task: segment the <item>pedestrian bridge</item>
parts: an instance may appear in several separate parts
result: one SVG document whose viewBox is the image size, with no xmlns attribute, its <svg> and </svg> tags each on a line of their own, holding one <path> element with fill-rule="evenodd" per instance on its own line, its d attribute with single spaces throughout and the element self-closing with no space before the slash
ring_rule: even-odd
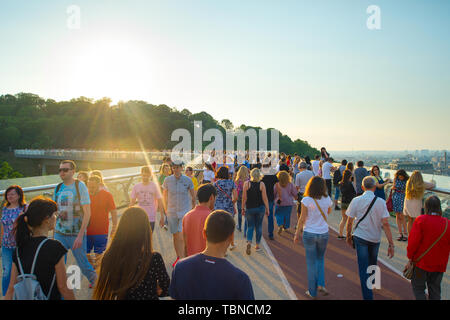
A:
<svg viewBox="0 0 450 320">
<path fill-rule="evenodd" d="M 307 299 L 304 293 L 307 289 L 306 262 L 302 243 L 294 245 L 292 241 L 294 230 L 287 231 L 279 236 L 275 235 L 275 241 L 268 240 L 267 227 L 267 219 L 264 219 L 262 247 L 262 252 L 257 253 L 253 251 L 249 257 L 245 253 L 245 240 L 241 232 L 235 231 L 235 238 L 238 248 L 228 253 L 227 259 L 248 274 L 252 282 L 256 299 L 263 300 Z M 344 241 L 337 240 L 337 230 L 341 215 L 340 211 L 334 210 L 330 216 L 329 222 L 330 228 L 330 238 L 325 256 L 325 279 L 330 295 L 320 299 L 335 300 L 360 300 L 361 296 L 355 251 L 348 247 Z M 407 242 L 395 242 L 395 257 L 390 260 L 386 258 L 387 242 L 383 235 L 379 256 L 379 263 L 381 274 L 381 289 L 373 291 L 375 299 L 400 300 L 410 300 L 414 299 L 409 281 L 402 277 L 401 272 L 407 261 L 406 254 Z M 107 188 L 113 195 L 120 214 L 129 205 L 129 196 L 132 186 L 140 181 L 140 166 L 127 168 L 107 170 L 102 171 Z M 60 181 L 59 175 L 42 177 L 22 178 L 0 181 L 0 197 L 4 198 L 4 191 L 9 185 L 16 184 L 21 185 L 24 189 L 27 201 L 38 195 L 51 196 L 55 187 Z M 175 255 L 170 234 L 157 225 L 153 235 L 154 249 L 162 254 L 169 276 L 172 271 L 171 263 L 175 260 Z M 81 290 L 76 290 L 77 299 L 90 299 L 92 292 L 88 287 L 87 280 L 83 277 Z M 450 277 L 447 271 L 442 282 L 442 299 L 450 300 Z M 439 196 L 443 203 L 449 203 L 450 190 L 433 190 L 432 192 Z M 393 236 L 397 234 L 394 217 L 390 217 L 390 223 Z M 291 225 L 295 225 L 296 215 L 293 209 L 291 217 Z M 75 263 L 73 257 L 69 254 L 67 266 Z M 154 169 L 155 173 L 159 166 L 155 164 Z M 201 172 L 197 168 L 196 175 Z"/>
</svg>

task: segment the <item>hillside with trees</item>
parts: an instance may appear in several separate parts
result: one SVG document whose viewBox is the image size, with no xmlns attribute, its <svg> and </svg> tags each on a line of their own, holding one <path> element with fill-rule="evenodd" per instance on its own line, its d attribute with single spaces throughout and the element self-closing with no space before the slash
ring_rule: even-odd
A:
<svg viewBox="0 0 450 320">
<path fill-rule="evenodd" d="M 144 101 L 134 101 L 120 102 L 115 105 L 111 105 L 111 99 L 107 98 L 96 100 L 84 97 L 75 98 L 69 101 L 57 101 L 50 99 L 44 99 L 35 94 L 27 93 L 20 93 L 15 95 L 7 94 L 0 96 L 0 126 L 1 130 L 0 151 L 10 151 L 21 148 L 50 149 L 59 148 L 105 150 L 140 150 L 141 146 L 149 150 L 158 150 L 169 149 L 179 142 L 170 141 L 171 134 L 175 129 L 184 128 L 188 130 L 193 138 L 193 127 L 194 121 L 202 121 L 203 131 L 212 128 L 219 129 L 223 134 L 228 130 L 240 129 L 245 130 L 250 128 L 262 129 L 242 124 L 236 128 L 227 118 L 219 121 L 206 112 L 192 113 L 186 109 L 180 111 L 165 105 L 153 105 Z M 320 152 L 316 149 L 310 146 L 308 142 L 298 139 L 292 141 L 290 137 L 280 132 L 279 151 L 291 154 L 296 153 L 303 156 L 312 156 Z M 210 143 L 206 142 L 204 146 Z"/>
</svg>

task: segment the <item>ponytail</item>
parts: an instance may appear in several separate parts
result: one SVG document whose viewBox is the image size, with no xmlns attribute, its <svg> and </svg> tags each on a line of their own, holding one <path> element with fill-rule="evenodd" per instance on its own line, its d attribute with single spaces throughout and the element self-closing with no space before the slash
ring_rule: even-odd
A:
<svg viewBox="0 0 450 320">
<path fill-rule="evenodd" d="M 32 235 L 32 228 L 39 227 L 43 223 L 45 219 L 51 217 L 56 210 L 57 212 L 57 204 L 52 200 L 42 197 L 38 197 L 32 200 L 24 214 L 22 214 L 17 218 L 14 229 L 17 247 L 21 247 L 25 245 L 31 239 Z"/>
<path fill-rule="evenodd" d="M 15 229 L 15 233 L 16 243 L 17 247 L 21 247 L 27 243 L 31 238 L 32 234 L 30 229 L 26 221 L 25 220 L 26 215 L 25 213 L 20 215 L 19 216 L 16 221 Z"/>
</svg>

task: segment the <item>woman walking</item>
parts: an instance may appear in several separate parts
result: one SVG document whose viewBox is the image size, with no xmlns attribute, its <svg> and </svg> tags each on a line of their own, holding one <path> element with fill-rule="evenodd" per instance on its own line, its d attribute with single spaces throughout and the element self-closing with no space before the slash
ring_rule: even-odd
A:
<svg viewBox="0 0 450 320">
<path fill-rule="evenodd" d="M 123 213 L 116 232 L 106 251 L 104 253 L 101 259 L 98 279 L 94 289 L 93 300 L 157 300 L 161 297 L 168 295 L 168 290 L 170 282 L 162 256 L 157 252 L 153 251 L 152 246 L 152 237 L 150 223 L 146 212 L 142 209 L 138 207 L 130 207 Z"/>
<path fill-rule="evenodd" d="M 242 215 L 245 216 L 247 223 L 247 232 L 246 236 L 247 240 L 247 247 L 246 252 L 249 256 L 251 253 L 251 249 L 253 234 L 255 230 L 256 236 L 256 244 L 255 248 L 256 252 L 262 251 L 259 245 L 262 237 L 262 225 L 264 214 L 269 215 L 269 208 L 265 184 L 261 182 L 262 174 L 258 168 L 253 168 L 250 173 L 250 181 L 245 182 L 243 187 L 242 206 Z"/>
<path fill-rule="evenodd" d="M 417 300 L 426 300 L 425 289 L 428 288 L 428 300 L 441 300 L 441 284 L 443 275 L 446 271 L 449 258 L 450 248 L 450 232 L 449 219 L 442 217 L 441 201 L 435 196 L 431 196 L 425 200 L 425 214 L 417 217 L 414 222 L 410 234 L 407 248 L 408 264 L 415 263 L 414 272 L 411 281 L 412 289 Z"/>
<path fill-rule="evenodd" d="M 237 196 L 237 202 L 238 220 L 238 224 L 237 228 L 240 233 L 242 230 L 242 201 L 243 187 L 245 182 L 249 180 L 249 170 L 245 165 L 241 165 L 241 166 L 238 171 L 236 176 L 235 181 Z M 244 221 L 244 237 L 247 227 L 246 221 Z"/>
<path fill-rule="evenodd" d="M 294 205 L 294 200 L 298 200 L 298 195 L 297 190 L 291 182 L 291 176 L 285 171 L 281 171 L 277 173 L 278 182 L 274 185 L 275 207 L 275 217 L 277 222 L 278 228 L 278 235 L 281 235 L 282 231 L 289 229 L 290 225 L 290 220 L 292 209 Z"/>
<path fill-rule="evenodd" d="M 31 273 L 35 275 L 47 300 L 61 300 L 61 296 L 65 300 L 75 300 L 74 292 L 67 287 L 67 278 L 64 257 L 68 250 L 58 241 L 48 238 L 48 233 L 55 228 L 57 212 L 57 205 L 54 201 L 41 197 L 32 200 L 25 213 L 18 217 L 15 229 L 15 238 L 18 248 L 14 251 L 11 278 L 5 300 L 12 300 L 14 292 L 14 287 L 18 282 L 18 276 L 23 273 L 27 274 Z"/>
<path fill-rule="evenodd" d="M 405 197 L 406 184 L 409 178 L 405 170 L 401 169 L 395 173 L 393 184 L 392 190 L 393 189 L 392 197 L 393 205 L 393 210 L 396 215 L 396 220 L 399 234 L 398 241 L 408 241 L 407 234 L 407 230 L 405 218 L 403 214 L 404 201 Z"/>
<path fill-rule="evenodd" d="M 203 184 L 208 183 L 213 183 L 215 180 L 215 172 L 213 166 L 209 163 L 205 163 L 205 168 L 203 172 Z"/>
<path fill-rule="evenodd" d="M 418 216 L 422 214 L 423 206 L 423 199 L 425 190 L 429 190 L 434 188 L 437 186 L 433 183 L 425 182 L 424 183 L 422 175 L 419 171 L 415 170 L 411 175 L 406 184 L 406 188 L 404 205 L 403 212 L 407 219 L 407 223 L 408 235 L 411 231 L 412 227 L 414 221 Z"/>
<path fill-rule="evenodd" d="M 345 227 L 347 223 L 347 218 L 346 212 L 350 203 L 355 196 L 356 198 L 356 192 L 353 185 L 351 180 L 352 176 L 352 172 L 350 170 L 346 169 L 343 174 L 343 178 L 339 184 L 339 186 L 342 196 L 341 211 L 342 217 L 339 226 L 339 232 L 338 239 L 342 240 L 346 238 L 343 233 Z"/>
<path fill-rule="evenodd" d="M 235 213 L 235 209 L 234 205 L 237 200 L 237 196 L 236 187 L 233 181 L 230 179 L 228 167 L 222 165 L 219 169 L 216 175 L 216 180 L 213 184 L 217 191 L 214 209 L 217 210 L 222 210 L 226 211 L 231 214 L 234 219 Z M 236 247 L 233 241 L 230 245 L 230 250 L 232 250 Z"/>
<path fill-rule="evenodd" d="M 9 285 L 13 260 L 13 253 L 15 252 L 16 244 L 14 233 L 14 225 L 18 216 L 25 211 L 26 207 L 25 199 L 23 191 L 21 187 L 17 185 L 14 185 L 7 188 L 5 194 L 5 204 L 2 209 L 1 224 L 1 241 L 0 245 L 2 249 L 2 295 L 5 295 Z"/>
<path fill-rule="evenodd" d="M 326 250 L 328 239 L 328 228 L 327 218 L 332 210 L 333 202 L 328 195 L 325 181 L 321 178 L 315 175 L 307 184 L 304 196 L 301 202 L 301 215 L 299 220 L 294 238 L 294 243 L 298 241 L 299 237 L 299 233 L 303 233 L 303 243 L 305 248 L 308 280 L 308 290 L 305 294 L 310 298 L 315 299 L 318 291 L 325 295 L 329 294 L 325 287 L 324 266 L 324 255 Z"/>
</svg>

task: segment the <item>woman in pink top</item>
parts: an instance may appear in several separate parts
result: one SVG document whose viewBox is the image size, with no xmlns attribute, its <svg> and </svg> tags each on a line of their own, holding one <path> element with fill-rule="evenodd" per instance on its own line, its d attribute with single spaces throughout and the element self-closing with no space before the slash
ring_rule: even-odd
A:
<svg viewBox="0 0 450 320">
<path fill-rule="evenodd" d="M 279 228 L 278 231 L 279 236 L 283 230 L 289 229 L 290 225 L 290 218 L 293 206 L 294 206 L 294 199 L 297 200 L 299 196 L 295 187 L 291 182 L 291 177 L 289 173 L 285 171 L 280 171 L 277 175 L 279 182 L 275 184 L 274 188 L 275 204 L 275 217 Z"/>
</svg>

